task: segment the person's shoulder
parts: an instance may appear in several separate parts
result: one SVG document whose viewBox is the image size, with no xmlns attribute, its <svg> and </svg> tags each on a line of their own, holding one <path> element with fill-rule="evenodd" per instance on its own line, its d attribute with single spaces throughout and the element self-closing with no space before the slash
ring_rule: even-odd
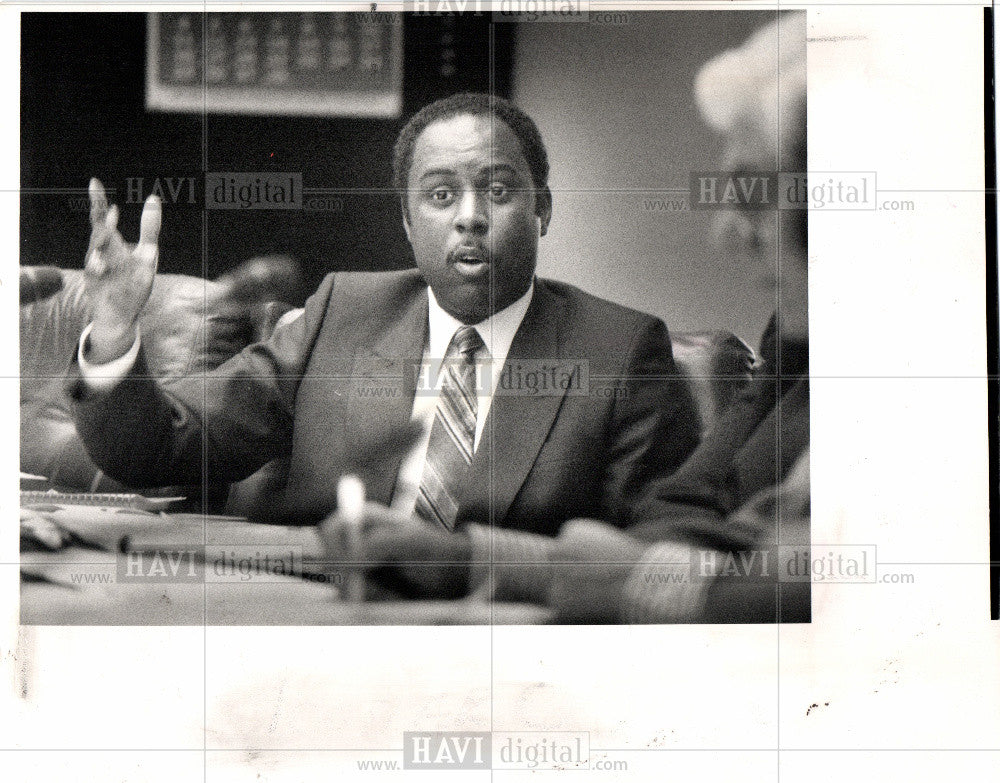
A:
<svg viewBox="0 0 1000 783">
<path fill-rule="evenodd" d="M 605 333 L 634 334 L 636 330 L 655 328 L 663 325 L 662 320 L 655 316 L 592 294 L 574 285 L 561 281 L 538 277 L 537 284 L 540 290 L 563 310 L 566 322 L 578 328 L 588 330 L 595 329 Z"/>
<path fill-rule="evenodd" d="M 541 295 L 541 305 L 553 311 L 546 316 L 557 321 L 560 343 L 569 354 L 589 356 L 591 362 L 608 362 L 614 365 L 632 362 L 637 355 L 665 359 L 670 356 L 669 339 L 665 324 L 657 317 L 594 295 L 568 283 L 540 278 L 535 282 Z"/>
<path fill-rule="evenodd" d="M 326 291 L 338 300 L 383 301 L 392 302 L 402 300 L 426 289 L 426 282 L 418 269 L 407 269 L 395 271 L 348 271 L 328 273 L 319 285 L 318 292 Z"/>
<path fill-rule="evenodd" d="M 401 288 L 421 288 L 427 286 L 419 270 L 413 268 L 404 270 L 386 271 L 343 271 L 330 273 L 325 276 L 322 284 L 329 284 L 335 287 L 358 289 L 381 290 L 389 290 Z"/>
</svg>

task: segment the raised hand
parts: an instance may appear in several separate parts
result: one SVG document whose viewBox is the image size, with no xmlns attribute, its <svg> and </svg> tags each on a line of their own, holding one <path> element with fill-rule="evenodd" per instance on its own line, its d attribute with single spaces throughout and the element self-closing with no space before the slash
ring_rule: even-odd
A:
<svg viewBox="0 0 1000 783">
<path fill-rule="evenodd" d="M 144 204 L 141 219 L 139 242 L 135 246 L 125 242 L 117 229 L 118 206 L 109 207 L 103 185 L 96 179 L 91 179 L 89 186 L 91 234 L 85 265 L 85 290 L 93 313 L 93 326 L 90 336 L 88 360 L 98 364 L 114 360 L 128 351 L 134 341 L 136 322 L 150 295 L 157 267 L 158 253 L 158 239 L 161 221 L 161 205 L 158 197 L 151 195 Z"/>
</svg>

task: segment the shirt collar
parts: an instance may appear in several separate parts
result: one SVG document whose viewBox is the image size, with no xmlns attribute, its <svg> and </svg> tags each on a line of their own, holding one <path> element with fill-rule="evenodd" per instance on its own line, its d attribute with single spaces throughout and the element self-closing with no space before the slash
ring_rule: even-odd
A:
<svg viewBox="0 0 1000 783">
<path fill-rule="evenodd" d="M 534 278 L 523 296 L 505 308 L 482 321 L 473 325 L 483 341 L 490 356 L 497 360 L 505 360 L 515 336 L 529 307 L 534 291 Z M 432 289 L 428 286 L 429 357 L 443 357 L 454 334 L 464 324 L 445 311 L 439 304 Z"/>
</svg>

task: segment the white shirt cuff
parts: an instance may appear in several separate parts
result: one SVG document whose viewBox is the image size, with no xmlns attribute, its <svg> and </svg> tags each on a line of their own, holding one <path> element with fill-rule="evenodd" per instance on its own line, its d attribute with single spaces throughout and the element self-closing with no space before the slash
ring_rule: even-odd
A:
<svg viewBox="0 0 1000 783">
<path fill-rule="evenodd" d="M 90 323 L 86 326 L 81 335 L 78 347 L 78 362 L 82 378 L 89 389 L 98 392 L 108 392 L 115 388 L 133 368 L 138 356 L 140 345 L 140 334 L 137 326 L 136 331 L 136 337 L 130 349 L 121 357 L 103 364 L 95 364 L 86 360 L 84 348 L 87 344 L 94 323 Z"/>
</svg>

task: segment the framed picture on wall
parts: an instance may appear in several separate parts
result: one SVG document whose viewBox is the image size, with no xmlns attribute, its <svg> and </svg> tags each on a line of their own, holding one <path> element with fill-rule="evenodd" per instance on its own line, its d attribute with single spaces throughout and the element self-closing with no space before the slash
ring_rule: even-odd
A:
<svg viewBox="0 0 1000 783">
<path fill-rule="evenodd" d="M 154 111 L 211 113 L 373 117 L 394 118 L 402 111 L 403 63 L 402 52 L 403 26 L 401 14 L 373 13 L 172 13 L 147 14 L 146 108 Z"/>
</svg>

